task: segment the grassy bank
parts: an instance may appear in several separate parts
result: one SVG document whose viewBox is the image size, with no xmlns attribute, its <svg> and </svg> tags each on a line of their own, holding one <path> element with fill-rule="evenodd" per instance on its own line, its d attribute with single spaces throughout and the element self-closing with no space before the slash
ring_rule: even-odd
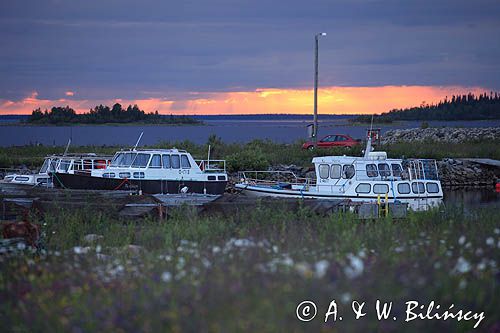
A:
<svg viewBox="0 0 500 333">
<path fill-rule="evenodd" d="M 469 331 L 475 322 L 415 320 L 406 324 L 404 312 L 406 300 L 417 300 L 426 304 L 433 300 L 446 309 L 453 303 L 457 309 L 485 312 L 485 318 L 478 331 L 489 331 L 500 324 L 498 270 L 500 231 L 499 226 L 500 212 L 491 210 L 464 211 L 455 207 L 423 213 L 412 213 L 406 221 L 381 220 L 374 222 L 360 222 L 349 214 L 319 216 L 305 209 L 293 212 L 279 207 L 244 210 L 230 216 L 198 216 L 187 209 L 165 222 L 146 220 L 129 222 L 111 219 L 104 212 L 58 211 L 39 218 L 45 235 L 46 253 L 0 256 L 2 271 L 0 278 L 0 318 L 3 326 L 17 332 L 40 331 L 136 331 L 255 332 L 340 330 L 345 331 Z M 310 322 L 300 323 L 295 316 L 295 308 L 302 300 L 312 300 L 318 305 L 318 316 Z M 376 299 L 394 302 L 392 314 L 398 318 L 379 322 L 375 316 L 374 303 Z M 338 303 L 342 321 L 324 323 L 324 316 L 332 298 Z M 352 300 L 366 301 L 366 317 L 355 321 L 350 305 Z M 85 244 L 84 236 L 90 232 L 104 236 L 97 243 Z"/>
<path fill-rule="evenodd" d="M 256 140 L 246 143 L 225 143 L 216 137 L 211 137 L 206 144 L 195 144 L 189 141 L 175 142 L 163 142 L 150 147 L 161 148 L 175 147 L 185 149 L 192 153 L 195 158 L 206 158 L 207 154 L 208 144 L 212 146 L 211 159 L 227 159 L 229 170 L 234 171 L 246 169 L 266 169 L 269 165 L 286 164 L 295 164 L 301 166 L 310 166 L 311 159 L 315 156 L 324 155 L 349 155 L 360 156 L 363 146 L 351 149 L 342 148 L 332 149 L 321 149 L 314 152 L 306 151 L 301 149 L 301 142 L 289 144 L 276 143 L 269 140 Z M 459 144 L 450 144 L 430 142 L 418 143 L 400 143 L 378 147 L 377 150 L 386 150 L 390 157 L 398 158 L 402 157 L 431 158 L 439 159 L 448 157 L 455 158 L 478 157 L 500 159 L 500 141 L 482 141 L 480 142 L 470 142 Z M 22 147 L 0 147 L 0 168 L 11 168 L 23 165 L 30 167 L 38 167 L 42 164 L 44 156 L 54 153 L 60 153 L 64 152 L 64 147 L 33 146 L 26 146 Z M 70 152 L 94 152 L 100 154 L 113 154 L 120 147 L 82 146 L 70 148 Z"/>
</svg>

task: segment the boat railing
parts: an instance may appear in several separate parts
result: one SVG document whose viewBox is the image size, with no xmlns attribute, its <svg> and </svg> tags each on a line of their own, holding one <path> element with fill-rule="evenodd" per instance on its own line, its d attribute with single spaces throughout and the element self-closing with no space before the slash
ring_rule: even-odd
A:
<svg viewBox="0 0 500 333">
<path fill-rule="evenodd" d="M 205 172 L 221 172 L 225 173 L 226 171 L 226 160 L 215 160 L 209 159 L 211 160 L 195 160 L 201 170 Z"/>
<path fill-rule="evenodd" d="M 315 180 L 310 178 L 306 178 L 298 177 L 291 171 L 242 171 L 238 173 L 238 178 L 244 182 L 249 184 L 256 185 L 274 185 L 285 184 L 290 185 L 309 186 L 315 184 Z"/>
<path fill-rule="evenodd" d="M 63 171 L 61 172 L 66 172 L 70 170 L 77 171 L 86 171 L 86 170 L 90 171 L 96 169 L 105 169 L 109 166 L 111 159 L 109 158 L 91 158 L 93 159 L 85 158 L 80 159 L 62 159 L 59 163 L 57 167 L 58 172 Z"/>
</svg>

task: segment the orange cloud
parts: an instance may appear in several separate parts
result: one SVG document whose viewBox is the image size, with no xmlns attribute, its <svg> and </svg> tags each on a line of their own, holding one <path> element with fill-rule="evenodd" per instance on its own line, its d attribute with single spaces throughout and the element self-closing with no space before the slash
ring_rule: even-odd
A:
<svg viewBox="0 0 500 333">
<path fill-rule="evenodd" d="M 289 89 L 263 88 L 250 91 L 223 92 L 205 93 L 191 93 L 187 99 L 169 100 L 158 98 L 139 99 L 135 100 L 120 99 L 91 101 L 87 100 L 47 100 L 39 99 L 36 91 L 21 101 L 0 100 L 0 112 L 6 114 L 28 114 L 35 108 L 49 109 L 55 105 L 68 104 L 78 112 L 85 112 L 96 105 L 101 104 L 111 105 L 118 102 L 125 106 L 131 104 L 136 104 L 148 112 L 157 110 L 163 114 L 260 114 L 264 113 L 271 114 L 311 114 L 313 110 L 313 89 Z M 489 90 L 485 88 L 475 87 L 445 86 L 441 87 L 431 86 L 380 86 L 378 87 L 324 87 L 319 90 L 318 99 L 318 113 L 323 114 L 368 114 L 385 112 L 395 108 L 401 108 L 417 106 L 424 102 L 432 104 L 451 96 L 471 92 L 475 94 L 479 94 Z"/>
</svg>

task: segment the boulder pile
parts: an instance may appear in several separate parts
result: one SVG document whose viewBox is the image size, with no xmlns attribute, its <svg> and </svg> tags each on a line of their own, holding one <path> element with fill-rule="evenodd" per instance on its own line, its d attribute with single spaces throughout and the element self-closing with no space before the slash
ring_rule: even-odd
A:
<svg viewBox="0 0 500 333">
<path fill-rule="evenodd" d="M 460 143 L 469 141 L 492 140 L 500 140 L 500 127 L 490 127 L 486 128 L 427 128 L 423 129 L 417 128 L 400 130 L 402 129 L 390 130 L 383 135 L 381 143 L 384 144 L 391 144 L 399 142 L 433 142 Z"/>
</svg>

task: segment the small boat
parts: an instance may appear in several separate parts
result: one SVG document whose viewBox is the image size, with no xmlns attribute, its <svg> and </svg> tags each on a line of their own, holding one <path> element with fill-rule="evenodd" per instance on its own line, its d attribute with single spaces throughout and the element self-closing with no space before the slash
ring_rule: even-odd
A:
<svg viewBox="0 0 500 333">
<path fill-rule="evenodd" d="M 73 154 L 68 154 L 66 153 L 62 155 L 53 154 L 45 157 L 44 162 L 38 173 L 30 174 L 19 173 L 6 175 L 3 180 L 0 181 L 2 184 L 15 185 L 20 185 L 44 187 L 53 187 L 53 174 L 56 172 L 61 173 L 74 173 L 75 170 L 81 170 L 85 172 L 89 172 L 94 169 L 98 169 L 105 168 L 112 158 L 112 156 L 107 156 L 97 155 L 93 153 Z"/>
<path fill-rule="evenodd" d="M 74 189 L 107 190 L 135 190 L 144 194 L 169 194 L 194 193 L 219 195 L 224 193 L 228 178 L 224 160 L 204 160 L 196 161 L 186 150 L 172 149 L 134 149 L 128 150 L 121 150 L 115 154 L 110 164 L 103 168 L 96 168 L 89 170 L 72 170 L 70 164 L 69 169 L 73 172 L 55 172 L 55 187 Z"/>
<path fill-rule="evenodd" d="M 292 172 L 258 171 L 247 171 L 240 174 L 241 181 L 234 186 L 244 194 L 251 196 L 287 197 L 325 199 L 348 199 L 355 203 L 375 203 L 383 201 L 389 203 L 406 203 L 411 210 L 425 210 L 437 206 L 442 202 L 443 194 L 435 160 L 423 159 L 393 159 L 387 158 L 387 153 L 380 151 L 372 151 L 370 136 L 363 157 L 344 156 L 326 156 L 313 158 L 316 180 L 296 177 Z"/>
</svg>

